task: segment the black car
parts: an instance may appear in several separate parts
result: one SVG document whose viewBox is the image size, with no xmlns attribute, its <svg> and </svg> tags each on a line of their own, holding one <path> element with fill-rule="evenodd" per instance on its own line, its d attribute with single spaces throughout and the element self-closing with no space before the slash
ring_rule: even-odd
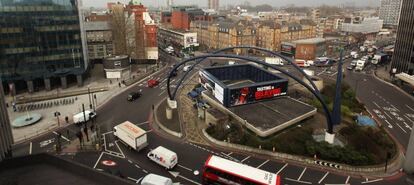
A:
<svg viewBox="0 0 414 185">
<path fill-rule="evenodd" d="M 143 95 L 139 92 L 132 92 L 128 94 L 127 100 L 129 101 L 133 101 L 137 99 Z"/>
</svg>

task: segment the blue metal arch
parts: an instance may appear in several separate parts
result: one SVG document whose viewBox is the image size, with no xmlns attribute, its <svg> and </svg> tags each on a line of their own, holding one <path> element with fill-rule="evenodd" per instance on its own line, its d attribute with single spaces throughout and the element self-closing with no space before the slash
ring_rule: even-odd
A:
<svg viewBox="0 0 414 185">
<path fill-rule="evenodd" d="M 315 91 L 314 89 L 297 77 L 292 75 L 292 74 L 285 70 L 279 67 L 271 65 L 257 59 L 252 58 L 243 56 L 236 55 L 222 54 L 205 54 L 207 55 L 198 56 L 185 60 L 181 62 L 172 69 L 169 74 L 167 80 L 167 90 L 169 97 L 170 100 L 173 100 L 175 96 L 177 91 L 176 90 L 181 86 L 182 82 L 182 81 L 189 73 L 187 72 L 183 77 L 178 83 L 175 91 L 174 94 L 171 94 L 170 87 L 170 79 L 174 71 L 175 71 L 181 66 L 188 62 L 196 60 L 198 60 L 197 63 L 192 66 L 189 70 L 189 71 L 192 70 L 195 65 L 203 61 L 207 58 L 216 57 L 220 57 L 236 59 L 240 59 L 242 60 L 254 62 L 261 65 L 277 70 L 290 77 L 302 85 L 307 89 L 321 102 L 323 110 L 324 110 L 327 121 L 328 129 L 328 133 L 333 133 L 333 127 L 331 115 L 328 108 L 320 94 Z"/>
</svg>

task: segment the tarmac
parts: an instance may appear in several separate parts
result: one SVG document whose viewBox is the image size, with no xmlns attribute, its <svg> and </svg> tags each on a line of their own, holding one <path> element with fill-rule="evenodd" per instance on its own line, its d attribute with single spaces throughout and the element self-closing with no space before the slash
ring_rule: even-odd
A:
<svg viewBox="0 0 414 185">
<path fill-rule="evenodd" d="M 65 89 L 57 88 L 51 91 L 38 91 L 30 94 L 28 93 L 19 94 L 18 97 L 25 96 L 23 97 L 50 96 L 51 99 L 38 102 L 22 104 L 16 106 L 35 104 L 52 104 L 52 106 L 44 106 L 40 108 L 25 109 L 19 112 L 13 110 L 12 103 L 15 97 L 9 95 L 5 98 L 9 105 L 8 111 L 10 122 L 20 117 L 28 117 L 32 113 L 37 113 L 41 115 L 42 119 L 36 123 L 25 127 L 17 128 L 13 128 L 12 131 L 15 143 L 19 143 L 31 138 L 41 135 L 46 132 L 54 130 L 60 127 L 64 127 L 73 123 L 73 115 L 82 111 L 82 103 L 86 109 L 84 110 L 96 109 L 112 97 L 123 91 L 127 86 L 120 83 L 123 80 L 111 79 L 106 79 L 103 68 L 101 64 L 95 64 L 94 68 L 91 71 L 91 76 L 84 80 L 84 85 L 78 88 L 76 84 L 72 84 Z M 89 88 L 103 88 L 108 90 L 94 93 L 94 96 L 87 94 L 72 96 L 73 97 L 56 98 L 59 93 L 68 93 L 78 91 L 82 89 L 86 89 Z M 147 66 L 134 66 L 132 69 L 132 74 L 137 79 L 147 76 Z M 55 117 L 55 112 L 59 112 L 61 116 Z M 68 118 L 66 122 L 66 117 Z"/>
</svg>

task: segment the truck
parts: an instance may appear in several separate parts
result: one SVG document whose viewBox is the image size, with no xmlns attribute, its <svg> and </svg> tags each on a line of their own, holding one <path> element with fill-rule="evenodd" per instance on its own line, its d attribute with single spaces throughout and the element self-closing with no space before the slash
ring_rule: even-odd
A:
<svg viewBox="0 0 414 185">
<path fill-rule="evenodd" d="M 377 53 L 377 55 L 376 53 L 371 61 L 372 64 L 379 64 L 383 63 L 387 61 L 388 57 L 386 54 L 382 53 Z"/>
<path fill-rule="evenodd" d="M 295 63 L 298 67 L 309 67 L 310 66 L 307 62 L 306 60 L 297 59 L 296 58 Z"/>
<path fill-rule="evenodd" d="M 162 146 L 158 146 L 158 147 L 150 151 L 147 155 L 148 158 L 158 164 L 164 167 L 169 170 L 170 169 L 174 168 L 177 164 L 178 162 L 178 157 L 176 153 Z"/>
<path fill-rule="evenodd" d="M 356 64 L 355 70 L 358 71 L 362 71 L 364 68 L 367 62 L 364 60 L 358 60 Z"/>
<path fill-rule="evenodd" d="M 272 65 L 276 65 L 283 66 L 284 64 L 283 59 L 282 59 L 278 57 L 266 57 L 265 59 L 265 63 L 271 64 Z"/>
<path fill-rule="evenodd" d="M 84 112 L 80 112 L 73 115 L 73 123 L 77 124 L 81 123 L 86 122 L 95 117 L 96 117 L 96 113 L 92 110 L 85 110 Z"/>
<path fill-rule="evenodd" d="M 352 51 L 350 54 L 353 59 L 357 59 L 359 56 L 357 52 L 356 51 Z"/>
<path fill-rule="evenodd" d="M 139 151 L 146 147 L 148 145 L 147 136 L 147 132 L 141 128 L 128 121 L 126 121 L 122 123 L 113 127 L 114 134 L 116 138 L 117 138 L 123 143 L 130 148 L 135 149 L 133 150 Z"/>
</svg>

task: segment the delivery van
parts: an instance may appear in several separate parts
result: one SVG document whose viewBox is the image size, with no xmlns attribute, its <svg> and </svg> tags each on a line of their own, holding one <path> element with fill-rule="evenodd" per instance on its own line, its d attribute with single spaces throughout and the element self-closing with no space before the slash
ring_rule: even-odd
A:
<svg viewBox="0 0 414 185">
<path fill-rule="evenodd" d="M 85 110 L 85 114 L 84 112 L 81 112 L 74 114 L 73 118 L 73 122 L 76 124 L 77 124 L 89 121 L 89 119 L 91 119 L 95 117 L 96 117 L 96 113 L 94 111 L 90 110 Z"/>
<path fill-rule="evenodd" d="M 147 157 L 151 160 L 164 167 L 167 169 L 172 169 L 178 162 L 178 158 L 176 153 L 164 147 L 160 146 L 158 146 L 158 147 L 150 151 L 147 155 Z"/>
<path fill-rule="evenodd" d="M 123 143 L 129 147 L 135 149 L 133 150 L 139 151 L 148 145 L 147 139 L 147 135 L 146 131 L 139 127 L 128 121 L 126 121 L 118 125 L 113 128 L 115 136 L 120 139 L 122 143 Z"/>
<path fill-rule="evenodd" d="M 141 184 L 142 185 L 171 185 L 173 184 L 171 179 L 166 177 L 154 174 L 148 174 L 142 179 Z"/>
</svg>

